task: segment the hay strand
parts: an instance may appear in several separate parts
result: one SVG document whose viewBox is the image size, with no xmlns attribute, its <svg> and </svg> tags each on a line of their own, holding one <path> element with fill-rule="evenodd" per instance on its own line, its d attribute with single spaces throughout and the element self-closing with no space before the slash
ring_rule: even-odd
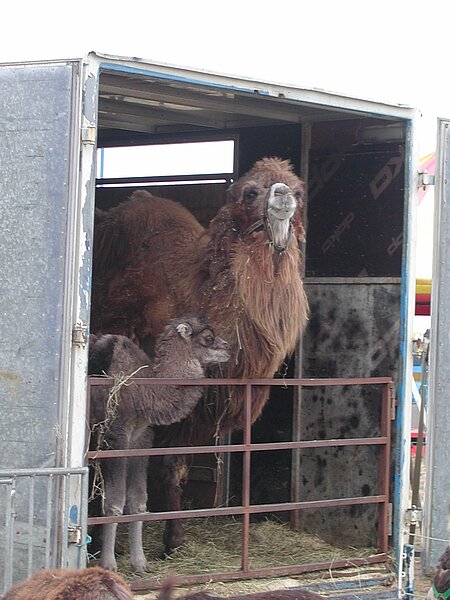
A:
<svg viewBox="0 0 450 600">
<path fill-rule="evenodd" d="M 162 538 L 164 523 L 158 522 L 145 524 L 143 537 L 145 554 L 149 564 L 149 572 L 151 576 L 161 580 L 170 572 L 179 575 L 191 575 L 227 571 L 240 570 L 242 529 L 239 518 L 210 518 L 186 520 L 186 543 L 163 561 L 160 557 L 162 550 Z M 377 553 L 374 548 L 359 548 L 341 547 L 329 544 L 314 534 L 292 531 L 287 523 L 272 518 L 250 524 L 249 555 L 251 569 L 267 568 L 319 562 L 330 562 L 355 556 L 363 557 Z M 126 550 L 118 561 L 119 572 L 131 578 L 136 578 L 128 559 L 127 527 L 119 526 L 118 538 Z"/>
</svg>

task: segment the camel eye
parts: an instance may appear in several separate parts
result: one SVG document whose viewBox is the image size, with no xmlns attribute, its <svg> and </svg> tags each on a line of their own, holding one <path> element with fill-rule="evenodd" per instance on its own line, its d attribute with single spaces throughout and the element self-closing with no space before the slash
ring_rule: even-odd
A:
<svg viewBox="0 0 450 600">
<path fill-rule="evenodd" d="M 302 195 L 300 191 L 296 191 L 298 192 L 295 192 L 294 197 L 295 195 L 296 200 L 300 200 L 302 199 Z"/>
<path fill-rule="evenodd" d="M 214 337 L 212 334 L 208 333 L 203 338 L 203 344 L 206 346 L 211 346 L 214 342 Z"/>
<path fill-rule="evenodd" d="M 250 203 L 251 203 L 256 199 L 258 195 L 258 191 L 254 188 L 250 188 L 244 192 L 244 198 L 245 202 Z"/>
</svg>

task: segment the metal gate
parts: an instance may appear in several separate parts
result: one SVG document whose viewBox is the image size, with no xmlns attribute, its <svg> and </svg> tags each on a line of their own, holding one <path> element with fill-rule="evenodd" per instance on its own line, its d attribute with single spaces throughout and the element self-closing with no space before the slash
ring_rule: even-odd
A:
<svg viewBox="0 0 450 600">
<path fill-rule="evenodd" d="M 390 463 L 390 429 L 392 414 L 392 379 L 385 377 L 353 379 L 338 378 L 334 379 L 212 380 L 196 380 L 195 385 L 201 383 L 207 386 L 228 385 L 245 386 L 245 424 L 242 444 L 142 449 L 90 451 L 86 456 L 91 460 L 123 457 L 206 454 L 217 453 L 243 453 L 242 502 L 240 506 L 149 513 L 108 517 L 94 517 L 87 519 L 90 525 L 110 523 L 128 523 L 134 521 L 155 521 L 205 517 L 238 515 L 242 520 L 241 563 L 239 570 L 176 577 L 177 583 L 190 584 L 217 581 L 298 574 L 304 572 L 328 569 L 331 565 L 335 568 L 383 562 L 388 559 Z M 252 387 L 269 384 L 275 386 L 295 386 L 299 389 L 335 386 L 377 386 L 381 387 L 379 435 L 373 437 L 268 443 L 252 443 L 250 410 Z M 291 515 L 307 509 L 330 508 L 371 504 L 378 507 L 378 532 L 377 553 L 363 558 L 353 558 L 325 562 L 257 569 L 251 567 L 249 557 L 249 535 L 250 517 L 257 514 L 289 511 Z M 377 493 L 370 495 L 309 501 L 303 501 L 296 497 L 292 502 L 254 505 L 250 503 L 250 463 L 252 453 L 273 450 L 290 450 L 297 452 L 312 448 L 344 447 L 378 446 L 380 450 L 378 468 Z M 141 385 L 193 385 L 193 380 L 132 378 L 135 383 Z M 132 590 L 143 590 L 159 585 L 155 577 L 132 582 Z M 90 377 L 90 386 L 106 385 L 113 386 L 113 378 Z"/>
<path fill-rule="evenodd" d="M 55 468 L 33 469 L 0 470 L 0 540 L 5 552 L 0 555 L 0 568 L 3 593 L 7 591 L 14 583 L 27 577 L 38 569 L 63 567 L 67 566 L 69 544 L 76 544 L 80 549 L 78 556 L 78 567 L 85 566 L 85 546 L 87 535 L 86 527 L 88 487 L 88 468 L 74 469 Z M 76 494 L 81 497 L 80 507 L 72 506 L 70 500 Z"/>
</svg>

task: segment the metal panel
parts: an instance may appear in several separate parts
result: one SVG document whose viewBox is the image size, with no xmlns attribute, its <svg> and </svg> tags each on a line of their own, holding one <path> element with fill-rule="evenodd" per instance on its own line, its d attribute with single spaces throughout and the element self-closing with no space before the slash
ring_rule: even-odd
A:
<svg viewBox="0 0 450 600">
<path fill-rule="evenodd" d="M 0 168 L 2 175 L 0 186 L 0 216 L 3 228 L 0 244 L 3 284 L 0 294 L 2 339 L 0 345 L 0 468 L 44 470 L 55 467 L 82 467 L 83 460 L 86 372 L 86 347 L 72 345 L 72 330 L 75 323 L 82 325 L 88 321 L 90 276 L 90 240 L 92 236 L 93 209 L 87 202 L 90 180 L 94 184 L 92 158 L 95 142 L 89 139 L 89 122 L 81 121 L 81 62 L 71 61 L 2 66 L 0 70 Z M 76 527 L 86 522 L 87 512 L 81 501 L 86 492 L 79 481 L 70 486 L 52 486 L 51 503 L 45 486 L 35 484 L 32 491 L 33 507 L 28 506 L 28 493 L 14 493 L 15 503 L 13 514 L 33 513 L 34 527 L 29 543 L 34 544 L 42 528 L 52 533 L 45 550 L 64 567 L 72 554 L 71 565 L 84 565 L 84 546 L 69 550 L 68 539 L 69 525 Z M 86 125 L 87 169 L 81 159 L 81 169 L 86 175 L 80 177 L 80 132 L 82 123 Z M 23 560 L 12 564 L 15 580 L 24 572 Z M 96 105 L 95 85 L 90 94 L 86 106 Z M 14 540 L 10 539 L 6 551 L 11 553 Z M 28 569 L 43 565 L 32 561 Z"/>
<path fill-rule="evenodd" d="M 416 237 L 418 170 L 418 141 L 415 123 L 412 119 L 406 126 L 405 155 L 405 191 L 404 198 L 405 206 L 403 223 L 401 304 L 400 311 L 400 360 L 399 364 L 400 376 L 399 380 L 397 410 L 395 426 L 396 435 L 395 454 L 393 519 L 393 542 L 396 549 L 397 582 L 400 591 L 404 585 L 404 545 L 407 541 L 408 530 L 405 517 L 409 502 L 410 461 L 412 388 L 411 384 L 413 371 L 412 352 L 413 323 L 415 304 L 415 255 Z"/>
<path fill-rule="evenodd" d="M 0 69 L 0 170 L 2 174 L 0 185 L 0 217 L 2 224 L 2 235 L 0 241 L 0 256 L 2 272 L 0 327 L 2 332 L 0 343 L 0 458 L 0 468 L 54 466 L 59 446 L 60 359 L 63 334 L 63 286 L 68 225 L 67 221 L 73 69 L 71 65 L 61 64 L 51 66 L 7 67 Z"/>
<path fill-rule="evenodd" d="M 398 383 L 400 286 L 395 283 L 380 283 L 378 279 L 364 278 L 349 284 L 347 279 L 329 278 L 313 283 L 306 279 L 306 288 L 311 309 L 310 322 L 303 341 L 303 375 L 309 377 L 361 377 L 388 376 L 393 378 L 395 387 Z M 301 440 L 347 437 L 362 437 L 372 435 L 379 430 L 380 395 L 378 390 L 346 387 L 333 389 L 302 389 Z M 340 450 L 319 449 L 302 452 L 299 497 L 309 500 L 327 496 L 330 490 L 343 495 L 370 494 L 376 487 L 379 476 L 377 467 L 378 449 L 373 447 L 344 451 Z M 373 544 L 376 537 L 377 513 L 370 506 L 359 509 L 338 509 L 333 520 L 325 520 L 321 511 L 308 511 L 301 524 L 308 531 L 317 533 L 329 541 L 336 539 L 357 546 Z"/>
<path fill-rule="evenodd" d="M 57 468 L 0 470 L 0 542 L 4 551 L 0 556 L 0 591 L 5 592 L 14 584 L 30 575 L 37 569 L 61 567 L 66 566 L 66 556 L 69 532 L 73 542 L 78 545 L 87 534 L 86 520 L 80 530 L 74 528 L 71 533 L 66 528 L 62 533 L 66 545 L 59 545 L 53 532 L 58 522 L 57 514 L 61 509 L 66 515 L 69 509 L 69 498 L 73 488 L 79 486 L 83 488 L 82 502 L 83 510 L 87 509 L 88 468 L 66 469 Z M 57 504 L 56 499 L 59 494 L 61 502 Z"/>
<path fill-rule="evenodd" d="M 173 85 L 182 86 L 185 90 L 194 85 L 193 92 L 200 86 L 215 93 L 225 91 L 245 96 L 257 95 L 268 100 L 275 98 L 285 99 L 289 102 L 302 102 L 303 106 L 315 109 L 314 114 L 306 120 L 316 121 L 324 117 L 324 113 L 328 113 L 335 120 L 339 114 L 356 114 L 387 117 L 412 118 L 415 111 L 411 107 L 380 102 L 365 99 L 353 98 L 317 89 L 307 89 L 276 83 L 256 81 L 234 76 L 226 76 L 211 72 L 203 71 L 196 71 L 165 64 L 150 63 L 143 60 L 97 53 L 92 53 L 88 56 L 91 62 L 98 61 L 102 69 L 110 74 L 119 73 L 127 74 L 131 78 L 144 76 L 160 83 L 169 81 Z"/>
<path fill-rule="evenodd" d="M 425 498 L 422 548 L 424 552 L 423 564 L 427 572 L 436 565 L 438 559 L 449 542 L 450 530 L 450 490 L 449 477 L 450 449 L 448 437 L 450 429 L 450 396 L 449 392 L 450 372 L 449 356 L 450 350 L 450 192 L 449 184 L 450 178 L 449 121 L 440 121 L 438 146 L 439 152 L 439 166 L 437 176 L 437 186 L 435 214 L 435 248 L 432 283 L 432 289 L 430 354 L 429 421 L 427 429 L 427 474 Z"/>
</svg>

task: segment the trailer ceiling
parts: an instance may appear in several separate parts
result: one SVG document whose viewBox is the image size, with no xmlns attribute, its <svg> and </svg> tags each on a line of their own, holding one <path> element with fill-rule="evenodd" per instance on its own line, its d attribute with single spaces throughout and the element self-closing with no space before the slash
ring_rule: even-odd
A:
<svg viewBox="0 0 450 600">
<path fill-rule="evenodd" d="M 99 88 L 99 146 L 109 146 L 124 143 L 137 143 L 144 139 L 148 143 L 160 141 L 164 137 L 205 132 L 209 134 L 231 132 L 247 127 L 262 127 L 281 124 L 332 121 L 353 118 L 368 117 L 367 113 L 318 106 L 287 99 L 280 93 L 279 97 L 270 96 L 255 89 L 254 93 L 205 85 L 196 85 L 181 81 L 141 75 L 106 71 L 101 74 Z"/>
</svg>

